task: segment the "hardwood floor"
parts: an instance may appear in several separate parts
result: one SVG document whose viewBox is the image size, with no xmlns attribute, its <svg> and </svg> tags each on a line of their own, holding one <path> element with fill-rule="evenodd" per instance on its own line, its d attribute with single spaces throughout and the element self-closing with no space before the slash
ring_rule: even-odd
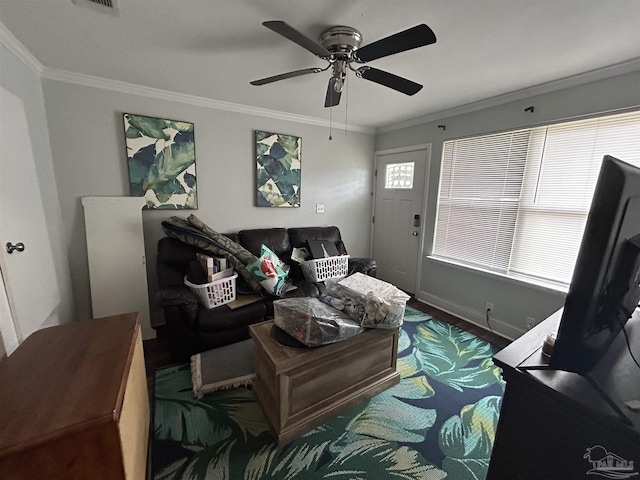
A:
<svg viewBox="0 0 640 480">
<path fill-rule="evenodd" d="M 435 317 L 440 320 L 445 321 L 473 334 L 501 348 L 506 347 L 512 341 L 483 328 L 443 311 L 419 301 L 412 297 L 407 303 L 407 305 Z"/>
<path fill-rule="evenodd" d="M 143 345 L 148 389 L 149 387 L 150 394 L 153 386 L 154 373 L 156 369 L 168 366 L 174 364 L 170 355 L 166 336 L 164 329 L 160 329 L 157 333 L 158 336 L 154 339 L 144 340 Z"/>
<path fill-rule="evenodd" d="M 412 297 L 406 304 L 425 313 L 452 324 L 477 336 L 503 349 L 511 341 L 452 315 L 419 301 Z M 155 370 L 173 364 L 169 352 L 166 336 L 163 331 L 159 331 L 158 338 L 143 341 L 148 386 L 151 388 Z"/>
</svg>

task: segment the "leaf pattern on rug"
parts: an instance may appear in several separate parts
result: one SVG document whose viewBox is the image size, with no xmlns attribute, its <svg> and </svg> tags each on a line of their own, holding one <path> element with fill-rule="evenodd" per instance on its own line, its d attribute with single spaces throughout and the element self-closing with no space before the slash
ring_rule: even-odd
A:
<svg viewBox="0 0 640 480">
<path fill-rule="evenodd" d="M 181 383 L 172 386 L 176 388 L 174 396 L 155 395 L 155 423 L 154 435 L 156 439 L 180 441 L 187 445 L 210 446 L 231 437 L 240 436 L 246 440 L 249 436 L 256 436 L 269 432 L 269 428 L 251 391 L 244 388 L 238 388 L 221 391 L 216 402 L 206 402 L 194 398 L 190 377 L 184 378 L 164 374 L 166 371 L 175 373 L 188 370 L 188 366 L 181 366 L 173 369 L 165 369 L 155 379 L 161 383 L 155 389 L 167 388 L 166 382 L 181 379 Z"/>
<path fill-rule="evenodd" d="M 493 354 L 492 347 L 488 342 L 480 339 L 474 335 L 444 322 L 434 320 L 417 326 L 417 332 L 414 336 L 414 342 L 415 348 L 412 354 L 417 362 L 417 368 L 421 369 L 427 375 L 459 391 L 465 388 L 485 388 L 495 383 L 501 382 L 500 371 L 493 363 L 491 358 Z"/>
<path fill-rule="evenodd" d="M 425 410 L 401 401 L 388 392 L 383 392 L 370 401 L 367 408 L 347 427 L 350 432 L 396 442 L 418 443 L 425 440 L 426 431 L 435 424 L 436 410 Z"/>
<path fill-rule="evenodd" d="M 443 469 L 453 478 L 461 480 L 477 480 L 486 476 L 498 418 L 501 397 L 495 396 L 488 396 L 474 404 L 463 407 L 459 416 L 453 416 L 445 422 L 440 432 L 440 448 L 446 456 L 443 462 Z"/>
<path fill-rule="evenodd" d="M 179 365 L 156 371 L 153 448 L 153 480 L 266 479 L 285 480 L 297 478 L 342 480 L 373 479 L 414 480 L 451 478 L 466 480 L 485 478 L 494 438 L 504 386 L 499 371 L 490 360 L 496 348 L 469 333 L 407 307 L 404 324 L 399 334 L 397 370 L 401 375 L 400 383 L 284 445 L 278 446 L 251 391 L 244 387 L 214 392 L 199 400 L 193 397 L 189 365 Z"/>
</svg>

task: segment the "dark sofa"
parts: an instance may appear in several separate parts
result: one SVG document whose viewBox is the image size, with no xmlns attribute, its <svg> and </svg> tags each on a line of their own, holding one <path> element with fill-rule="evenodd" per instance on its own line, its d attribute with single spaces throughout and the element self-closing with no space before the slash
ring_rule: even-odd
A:
<svg viewBox="0 0 640 480">
<path fill-rule="evenodd" d="M 199 304 L 197 297 L 184 283 L 184 276 L 190 274 L 197 252 L 208 253 L 172 237 L 164 237 L 158 242 L 157 271 L 159 290 L 156 298 L 164 313 L 166 333 L 172 359 L 177 362 L 188 361 L 193 354 L 249 338 L 248 326 L 273 317 L 273 301 L 278 298 L 263 292 L 261 300 L 232 310 L 226 305 L 208 309 Z M 297 297 L 315 297 L 321 293 L 324 285 L 307 281 L 297 263 L 291 260 L 292 248 L 307 247 L 307 241 L 315 239 L 333 242 L 341 255 L 348 254 L 338 227 L 322 227 L 249 229 L 225 235 L 255 255 L 260 256 L 262 243 L 270 248 L 282 261 L 291 266 L 289 276 L 296 288 L 286 293 L 284 298 Z M 376 276 L 376 264 L 373 259 L 349 258 L 349 273 L 361 272 L 372 276 Z M 256 293 L 238 276 L 236 287 L 237 299 L 242 299 L 243 295 Z"/>
</svg>

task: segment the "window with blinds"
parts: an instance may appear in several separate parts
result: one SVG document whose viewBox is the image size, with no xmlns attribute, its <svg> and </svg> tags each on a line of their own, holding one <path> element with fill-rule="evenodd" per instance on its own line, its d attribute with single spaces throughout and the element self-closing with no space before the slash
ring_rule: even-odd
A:
<svg viewBox="0 0 640 480">
<path fill-rule="evenodd" d="M 629 163 L 640 166 L 640 111 L 543 126 L 444 142 L 433 256 L 454 261 L 458 263 L 525 279 L 532 278 L 566 285 L 570 282 L 603 155 L 611 155 Z"/>
</svg>

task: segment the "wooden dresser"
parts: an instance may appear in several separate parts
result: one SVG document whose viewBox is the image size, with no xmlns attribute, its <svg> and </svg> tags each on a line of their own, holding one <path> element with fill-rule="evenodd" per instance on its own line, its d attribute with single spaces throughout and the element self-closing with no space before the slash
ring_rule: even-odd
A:
<svg viewBox="0 0 640 480">
<path fill-rule="evenodd" d="M 0 364 L 0 478 L 4 480 L 25 479 L 69 480 L 108 479 L 144 480 L 146 470 L 149 423 L 149 404 L 141 336 L 137 312 L 98 319 L 81 321 L 39 330 L 26 339 L 14 353 Z"/>
</svg>

